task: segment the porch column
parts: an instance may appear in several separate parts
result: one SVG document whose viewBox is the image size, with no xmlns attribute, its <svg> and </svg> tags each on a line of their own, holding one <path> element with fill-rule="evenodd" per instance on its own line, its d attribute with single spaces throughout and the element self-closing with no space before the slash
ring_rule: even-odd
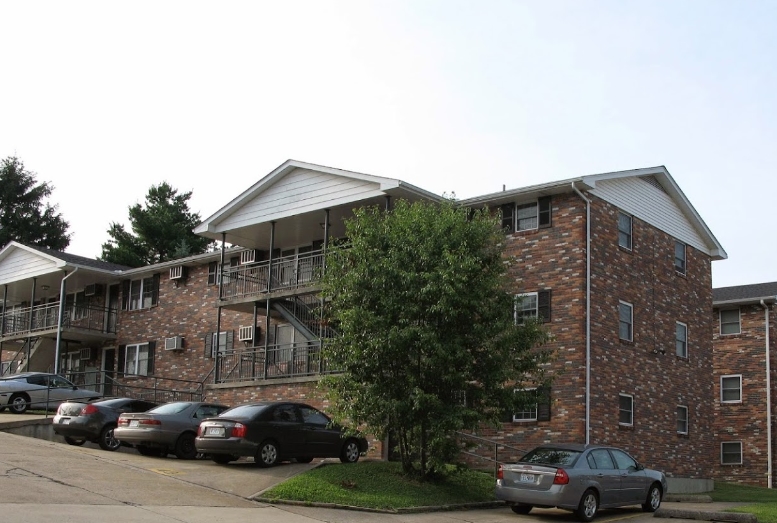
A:
<svg viewBox="0 0 777 523">
<path fill-rule="evenodd" d="M 267 373 L 269 358 L 268 349 L 269 351 L 269 344 L 270 322 L 270 312 L 271 300 L 267 297 L 266 304 L 265 333 L 264 348 L 264 362 L 263 379 L 267 379 Z"/>
<path fill-rule="evenodd" d="M 2 375 L 2 356 L 3 344 L 2 337 L 5 333 L 7 308 L 7 300 L 8 288 L 7 283 L 4 287 L 4 291 L 2 307 L 2 319 L 0 319 L 0 375 Z M 10 371 L 10 364 L 9 369 Z"/>
<path fill-rule="evenodd" d="M 385 209 L 387 212 L 391 210 L 391 197 L 390 195 L 386 195 L 385 198 L 386 202 L 385 207 Z"/>
<path fill-rule="evenodd" d="M 222 307 L 219 305 L 217 308 L 217 326 L 215 344 L 214 351 L 215 349 L 214 366 L 214 383 L 219 383 L 220 375 L 220 365 L 219 367 L 220 359 L 220 337 L 221 319 L 221 315 Z M 222 260 L 223 258 L 223 249 L 222 251 Z"/>
<path fill-rule="evenodd" d="M 222 288 L 223 286 L 223 282 L 225 255 L 225 240 L 226 234 L 225 231 L 222 235 L 222 239 L 220 259 L 220 264 L 218 274 L 218 299 L 221 300 L 223 296 Z"/>
<path fill-rule="evenodd" d="M 273 256 L 275 236 L 275 230 L 276 222 L 271 220 L 270 242 L 270 246 L 268 260 L 268 270 L 267 293 L 271 292 L 273 287 L 272 283 L 273 271 Z M 269 314 L 269 301 L 268 303 L 268 316 Z"/>
<path fill-rule="evenodd" d="M 26 360 L 27 370 L 30 371 L 29 363 L 31 352 L 31 332 L 33 328 L 34 316 L 35 289 L 37 282 L 37 278 L 33 276 L 32 284 L 30 304 L 29 322 L 27 332 L 28 333 L 27 340 Z"/>
</svg>

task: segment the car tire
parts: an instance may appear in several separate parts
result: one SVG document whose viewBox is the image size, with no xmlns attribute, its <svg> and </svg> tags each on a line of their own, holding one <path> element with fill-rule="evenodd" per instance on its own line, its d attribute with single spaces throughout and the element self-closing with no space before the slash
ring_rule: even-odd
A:
<svg viewBox="0 0 777 523">
<path fill-rule="evenodd" d="M 195 435 L 188 432 L 181 435 L 176 442 L 175 446 L 174 453 L 178 459 L 191 460 L 196 458 L 198 453 L 195 444 Z"/>
<path fill-rule="evenodd" d="M 259 466 L 264 468 L 273 466 L 278 463 L 280 454 L 278 444 L 272 440 L 265 440 L 258 447 L 255 457 L 255 463 Z"/>
<path fill-rule="evenodd" d="M 159 457 L 161 454 L 161 448 L 150 447 L 143 445 L 137 445 L 136 448 L 139 453 L 144 456 L 153 457 Z"/>
<path fill-rule="evenodd" d="M 653 483 L 648 492 L 646 500 L 642 505 L 643 511 L 648 512 L 655 512 L 660 506 L 662 498 L 662 490 L 658 483 Z"/>
<path fill-rule="evenodd" d="M 340 459 L 341 463 L 355 463 L 359 460 L 360 452 L 358 441 L 354 439 L 348 439 L 344 444 L 341 450 Z"/>
<path fill-rule="evenodd" d="M 108 451 L 114 451 L 118 450 L 121 445 L 121 441 L 114 437 L 114 433 L 115 425 L 111 424 L 105 426 L 101 431 L 99 436 L 98 443 L 101 449 Z"/>
<path fill-rule="evenodd" d="M 24 414 L 28 410 L 30 402 L 30 397 L 25 393 L 18 393 L 11 396 L 9 400 L 8 407 L 10 411 L 14 414 Z"/>
<path fill-rule="evenodd" d="M 216 463 L 222 465 L 227 464 L 232 461 L 236 460 L 237 458 L 231 455 L 225 454 L 211 454 L 211 460 Z"/>
<path fill-rule="evenodd" d="M 296 462 L 306 464 L 312 462 L 312 460 L 315 458 L 311 457 L 299 457 L 295 458 Z"/>
<path fill-rule="evenodd" d="M 64 439 L 67 444 L 75 446 L 82 446 L 85 442 L 86 440 L 82 438 L 75 438 L 68 436 L 64 436 Z"/>
<path fill-rule="evenodd" d="M 584 493 L 575 512 L 576 515 L 579 520 L 587 523 L 593 520 L 598 510 L 598 504 L 599 502 L 597 494 L 593 489 L 587 489 Z"/>
<path fill-rule="evenodd" d="M 525 515 L 529 514 L 533 507 L 532 505 L 520 504 L 516 504 L 518 505 L 513 505 L 510 507 L 513 512 L 517 514 Z"/>
</svg>

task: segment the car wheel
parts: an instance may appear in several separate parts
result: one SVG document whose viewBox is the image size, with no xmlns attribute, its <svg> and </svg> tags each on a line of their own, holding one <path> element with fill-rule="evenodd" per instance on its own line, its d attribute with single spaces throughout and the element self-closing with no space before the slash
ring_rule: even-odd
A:
<svg viewBox="0 0 777 523">
<path fill-rule="evenodd" d="M 161 454 L 161 449 L 142 445 L 138 445 L 136 448 L 139 453 L 144 456 L 155 457 L 159 457 Z"/>
<path fill-rule="evenodd" d="M 260 445 L 255 456 L 255 463 L 261 467 L 270 467 L 276 465 L 279 459 L 279 449 L 276 443 L 271 440 L 266 440 L 260 444 Z"/>
<path fill-rule="evenodd" d="M 238 458 L 231 455 L 225 454 L 213 454 L 211 457 L 212 461 L 218 464 L 226 464 Z"/>
<path fill-rule="evenodd" d="M 646 501 L 642 505 L 643 511 L 648 512 L 655 512 L 660 506 L 662 498 L 662 490 L 658 484 L 654 483 L 649 489 Z"/>
<path fill-rule="evenodd" d="M 516 505 L 511 505 L 511 509 L 514 513 L 519 514 L 525 515 L 529 513 L 533 507 L 532 505 L 520 504 Z"/>
<path fill-rule="evenodd" d="M 98 442 L 99 446 L 104 450 L 109 451 L 114 451 L 118 450 L 121 445 L 121 441 L 114 437 L 114 425 L 106 425 L 102 430 L 99 437 Z"/>
<path fill-rule="evenodd" d="M 348 439 L 345 443 L 342 449 L 340 457 L 340 461 L 343 463 L 354 463 L 358 461 L 360 455 L 360 451 L 359 446 L 357 441 L 353 439 Z"/>
<path fill-rule="evenodd" d="M 68 436 L 64 436 L 64 438 L 65 442 L 69 444 L 69 445 L 80 446 L 84 444 L 86 440 L 82 438 L 75 438 Z"/>
<path fill-rule="evenodd" d="M 198 454 L 195 445 L 195 435 L 191 433 L 183 433 L 178 439 L 175 445 L 175 456 L 180 459 L 191 460 L 196 458 Z"/>
<path fill-rule="evenodd" d="M 295 462 L 306 464 L 312 462 L 313 458 L 314 457 L 298 457 L 294 459 L 297 461 Z"/>
<path fill-rule="evenodd" d="M 30 399 L 28 395 L 24 393 L 19 393 L 12 396 L 9 401 L 9 408 L 12 413 L 17 414 L 23 414 L 29 409 Z"/>
<path fill-rule="evenodd" d="M 598 498 L 596 493 L 592 488 L 585 491 L 575 512 L 576 516 L 582 521 L 589 522 L 593 520 L 598 510 Z"/>
</svg>

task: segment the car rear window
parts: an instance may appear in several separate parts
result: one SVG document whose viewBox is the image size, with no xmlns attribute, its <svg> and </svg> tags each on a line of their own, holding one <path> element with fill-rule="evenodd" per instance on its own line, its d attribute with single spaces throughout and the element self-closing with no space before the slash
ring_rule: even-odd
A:
<svg viewBox="0 0 777 523">
<path fill-rule="evenodd" d="M 524 462 L 557 466 L 570 466 L 574 464 L 581 452 L 573 450 L 553 448 L 538 448 L 531 451 L 523 457 L 520 461 Z"/>
<path fill-rule="evenodd" d="M 252 418 L 267 409 L 267 405 L 240 405 L 227 410 L 218 415 L 220 417 L 246 419 Z"/>
<path fill-rule="evenodd" d="M 169 415 L 170 414 L 176 414 L 181 412 L 193 404 L 190 402 L 174 402 L 161 405 L 149 410 L 148 413 L 156 413 Z"/>
<path fill-rule="evenodd" d="M 121 405 L 129 401 L 125 398 L 113 398 L 109 399 L 106 399 L 93 402 L 95 404 L 97 404 L 110 407 L 114 406 Z M 73 400 L 71 403 L 77 402 L 77 400 Z"/>
</svg>

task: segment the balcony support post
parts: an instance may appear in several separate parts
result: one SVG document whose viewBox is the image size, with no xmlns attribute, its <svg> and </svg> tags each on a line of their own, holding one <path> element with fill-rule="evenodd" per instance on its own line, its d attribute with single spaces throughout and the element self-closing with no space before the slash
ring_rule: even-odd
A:
<svg viewBox="0 0 777 523">
<path fill-rule="evenodd" d="M 37 283 L 37 278 L 33 276 L 32 282 L 30 308 L 27 332 L 28 333 L 27 340 L 26 360 L 27 370 L 30 370 L 29 366 L 29 362 L 31 354 L 31 341 L 32 337 L 30 336 L 31 332 L 34 327 L 33 323 L 34 321 L 35 288 Z"/>
<path fill-rule="evenodd" d="M 268 268 L 267 291 L 268 293 L 272 291 L 273 287 L 272 283 L 273 273 L 273 260 L 275 237 L 275 230 L 276 222 L 271 220 L 270 241 L 270 246 L 268 260 Z M 269 307 L 268 309 L 268 315 L 269 313 Z"/>
<path fill-rule="evenodd" d="M 220 362 L 221 358 L 220 341 L 221 315 L 222 307 L 218 305 L 217 310 L 217 326 L 215 340 L 215 355 L 214 360 L 215 364 L 214 369 L 214 383 L 220 383 Z M 222 260 L 223 258 L 223 249 L 222 251 Z"/>
<path fill-rule="evenodd" d="M 220 259 L 218 282 L 218 296 L 219 302 L 223 297 L 223 288 L 224 274 L 225 252 L 225 243 L 226 233 L 223 231 L 222 236 Z"/>
<path fill-rule="evenodd" d="M 2 373 L 2 355 L 3 345 L 2 336 L 4 336 L 6 328 L 7 305 L 8 287 L 7 283 L 4 287 L 4 291 L 2 307 L 2 318 L 0 321 L 0 376 Z"/>
<path fill-rule="evenodd" d="M 271 301 L 269 297 L 266 301 L 265 333 L 264 346 L 264 362 L 263 379 L 267 379 L 267 373 L 269 357 L 269 352 L 268 354 L 269 346 L 270 320 L 270 313 Z"/>
</svg>

